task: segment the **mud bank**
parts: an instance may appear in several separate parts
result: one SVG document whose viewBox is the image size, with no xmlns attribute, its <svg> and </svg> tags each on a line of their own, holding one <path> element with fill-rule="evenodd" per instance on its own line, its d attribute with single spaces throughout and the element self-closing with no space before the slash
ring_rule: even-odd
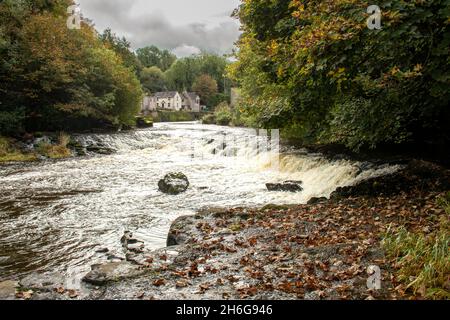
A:
<svg viewBox="0 0 450 320">
<path fill-rule="evenodd" d="M 405 168 L 394 174 L 364 181 L 352 187 L 339 189 L 331 195 L 330 200 L 318 199 L 314 204 L 282 206 L 268 205 L 263 208 L 206 209 L 192 216 L 179 217 L 172 225 L 166 242 L 169 247 L 148 253 L 135 239 L 124 244 L 127 251 L 126 259 L 93 266 L 91 271 L 84 278 L 82 288 L 78 291 L 65 290 L 58 281 L 46 281 L 11 282 L 0 284 L 0 293 L 14 299 L 398 299 L 409 298 L 410 294 L 399 284 L 394 274 L 393 262 L 387 259 L 381 245 L 382 236 L 388 229 L 403 226 L 412 230 L 418 229 L 422 232 L 430 232 L 436 227 L 435 218 L 446 214 L 436 203 L 436 199 L 445 191 L 450 189 L 450 172 L 434 164 L 412 160 Z M 380 266 L 382 286 L 380 291 L 367 290 L 367 268 L 372 265 Z"/>
</svg>

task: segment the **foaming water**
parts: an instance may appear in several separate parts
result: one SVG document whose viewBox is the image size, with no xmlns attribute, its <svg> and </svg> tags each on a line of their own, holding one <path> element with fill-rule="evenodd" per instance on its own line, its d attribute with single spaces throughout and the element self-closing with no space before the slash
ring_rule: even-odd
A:
<svg viewBox="0 0 450 320">
<path fill-rule="evenodd" d="M 190 214 L 203 207 L 214 206 L 261 206 L 269 203 L 278 204 L 304 203 L 312 197 L 329 196 L 337 187 L 353 184 L 360 180 L 396 171 L 398 167 L 379 167 L 361 171 L 361 163 L 344 160 L 330 161 L 317 154 L 309 154 L 301 149 L 291 153 L 281 153 L 279 160 L 279 170 L 274 170 L 271 165 L 274 155 L 270 153 L 257 154 L 248 141 L 253 134 L 251 130 L 214 126 L 205 126 L 195 123 L 174 123 L 170 124 L 157 124 L 155 128 L 118 134 L 81 135 L 76 137 L 82 145 L 101 144 L 117 151 L 115 154 L 29 164 L 12 165 L 0 168 L 0 279 L 22 276 L 33 271 L 54 271 L 63 272 L 75 278 L 88 270 L 91 264 L 105 259 L 97 250 L 107 247 L 114 255 L 123 255 L 119 240 L 125 230 L 130 230 L 139 238 L 144 240 L 148 249 L 164 247 L 170 223 L 178 216 Z M 157 182 L 166 172 L 181 171 L 188 176 L 191 186 L 186 193 L 176 196 L 165 195 L 158 191 Z M 299 193 L 267 192 L 265 184 L 269 182 L 280 182 L 286 180 L 303 180 L 304 191 Z"/>
</svg>

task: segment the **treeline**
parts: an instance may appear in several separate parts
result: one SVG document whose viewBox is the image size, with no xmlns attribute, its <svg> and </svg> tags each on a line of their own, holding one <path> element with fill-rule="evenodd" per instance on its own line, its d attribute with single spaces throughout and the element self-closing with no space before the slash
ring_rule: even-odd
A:
<svg viewBox="0 0 450 320">
<path fill-rule="evenodd" d="M 450 139 L 450 2 L 445 0 L 413 1 L 378 1 L 382 14 L 382 29 L 370 30 L 367 25 L 367 3 L 359 1 L 337 0 L 253 0 L 243 2 L 236 12 L 244 31 L 239 43 L 238 61 L 229 68 L 229 74 L 242 88 L 240 110 L 263 127 L 283 128 L 284 136 L 300 138 L 306 143 L 333 142 L 342 143 L 354 149 L 399 143 L 430 141 L 448 143 Z"/>
<path fill-rule="evenodd" d="M 142 94 L 141 86 L 130 61 L 125 60 L 130 57 L 129 44 L 111 36 L 100 37 L 89 24 L 82 22 L 81 29 L 68 29 L 67 24 L 67 8 L 74 3 L 70 0 L 5 0 L 0 3 L 0 133 L 11 135 L 27 131 L 82 130 L 94 127 L 113 128 L 133 124 L 135 114 L 139 111 Z"/>
<path fill-rule="evenodd" d="M 161 91 L 194 91 L 200 95 L 202 103 L 210 107 L 214 107 L 223 102 L 229 100 L 231 82 L 225 76 L 226 68 L 229 63 L 226 57 L 207 53 L 179 59 L 167 50 L 161 50 L 155 46 L 142 48 L 137 50 L 137 55 L 140 65 L 139 77 L 145 91 L 150 94 Z"/>
<path fill-rule="evenodd" d="M 74 4 L 72 0 L 2 0 L 0 4 L 0 135 L 20 135 L 25 132 L 46 131 L 80 131 L 94 128 L 113 129 L 135 125 L 135 117 L 139 112 L 143 94 L 167 90 L 176 91 L 195 91 L 201 96 L 203 104 L 213 107 L 224 101 L 228 101 L 230 81 L 224 79 L 225 70 L 228 63 L 226 57 L 206 54 L 179 59 L 167 50 L 161 50 L 154 46 L 142 48 L 134 52 L 126 39 L 118 37 L 109 28 L 99 35 L 87 19 L 81 21 L 81 29 L 71 29 L 67 27 L 68 7 Z"/>
</svg>

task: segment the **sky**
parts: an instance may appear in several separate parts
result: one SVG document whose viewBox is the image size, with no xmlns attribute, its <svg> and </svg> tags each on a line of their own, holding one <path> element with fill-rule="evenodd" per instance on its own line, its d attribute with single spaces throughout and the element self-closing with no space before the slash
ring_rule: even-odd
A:
<svg viewBox="0 0 450 320">
<path fill-rule="evenodd" d="M 230 16 L 232 12 L 239 4 L 240 0 L 77 0 L 83 15 L 94 21 L 96 29 L 100 32 L 109 27 L 119 36 L 125 36 L 131 43 L 133 49 L 154 45 L 162 49 L 168 49 L 180 57 L 184 57 L 204 51 L 220 54 L 230 53 L 240 34 L 238 21 Z"/>
</svg>

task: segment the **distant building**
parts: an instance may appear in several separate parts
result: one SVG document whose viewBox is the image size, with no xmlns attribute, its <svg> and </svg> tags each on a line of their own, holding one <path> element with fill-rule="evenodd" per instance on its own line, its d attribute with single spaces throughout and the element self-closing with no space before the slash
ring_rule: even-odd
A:
<svg viewBox="0 0 450 320">
<path fill-rule="evenodd" d="M 192 92 L 186 92 L 186 91 L 182 93 L 182 109 L 188 111 L 196 112 L 200 112 L 202 109 L 200 103 L 200 98 L 196 93 Z"/>
<path fill-rule="evenodd" d="M 159 92 L 154 95 L 154 101 L 156 104 L 156 109 L 171 110 L 177 111 L 181 110 L 182 106 L 182 98 L 180 94 L 176 91 L 169 91 L 167 92 Z"/>
<path fill-rule="evenodd" d="M 145 114 L 152 111 L 156 111 L 156 98 L 153 96 L 146 96 L 148 95 L 144 96 L 141 107 L 141 112 Z"/>
<path fill-rule="evenodd" d="M 202 107 L 200 104 L 200 97 L 196 93 L 192 92 L 186 92 L 186 91 L 181 94 L 176 91 L 171 91 L 169 92 L 158 92 L 151 96 L 144 96 L 142 103 L 141 110 L 142 113 L 146 113 L 159 110 L 167 110 L 178 111 L 182 110 L 194 112 L 202 112 Z"/>
</svg>

